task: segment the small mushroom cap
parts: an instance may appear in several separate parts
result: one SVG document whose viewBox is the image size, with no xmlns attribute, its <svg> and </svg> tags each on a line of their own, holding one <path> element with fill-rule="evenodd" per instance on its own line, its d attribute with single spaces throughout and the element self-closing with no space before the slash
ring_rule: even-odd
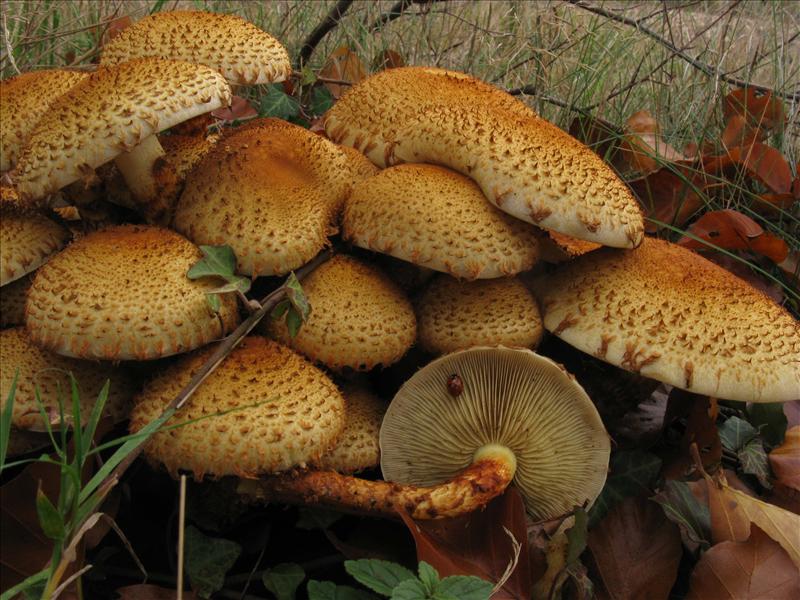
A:
<svg viewBox="0 0 800 600">
<path fill-rule="evenodd" d="M 27 142 L 29 134 L 38 121 L 48 110 L 52 101 L 82 80 L 87 74 L 75 71 L 53 69 L 28 72 L 0 82 L 0 97 L 2 97 L 3 109 L 0 113 L 0 171 L 7 171 L 15 165 L 20 153 Z"/>
<path fill-rule="evenodd" d="M 229 104 L 231 99 L 230 88 L 222 76 L 208 67 L 181 62 L 149 58 L 135 60 L 112 67 L 99 69 L 56 99 L 34 129 L 15 169 L 14 178 L 21 196 L 32 199 L 38 199 L 88 175 L 95 168 L 134 148 L 146 138 L 185 120 Z"/>
<path fill-rule="evenodd" d="M 27 294 L 33 282 L 33 275 L 29 274 L 6 285 L 0 287 L 0 328 L 10 327 L 24 324 L 25 316 L 25 305 L 27 298 Z"/>
<path fill-rule="evenodd" d="M 100 62 L 103 66 L 116 65 L 136 58 L 151 57 L 178 60 L 205 65 L 221 72 L 228 81 L 237 85 L 261 84 L 284 81 L 291 74 L 291 65 L 287 51 L 275 38 L 244 19 L 235 15 L 193 11 L 157 12 L 144 18 L 124 30 L 104 46 Z"/>
<path fill-rule="evenodd" d="M 184 181 L 192 170 L 211 149 L 218 139 L 217 136 L 206 137 L 201 135 L 165 135 L 159 137 L 159 141 L 165 153 L 164 160 L 173 167 L 178 180 Z"/>
<path fill-rule="evenodd" d="M 317 463 L 325 451 L 332 446 L 345 425 L 344 399 L 332 381 L 321 371 L 295 352 L 273 341 L 254 336 L 245 339 L 208 378 L 166 426 L 201 419 L 183 426 L 156 433 L 145 447 L 145 454 L 153 463 L 162 463 L 174 477 L 179 469 L 191 470 L 198 481 L 206 475 L 217 477 L 228 475 L 253 477 Z M 213 350 L 207 349 L 182 358 L 149 383 L 137 398 L 131 417 L 130 430 L 137 432 L 158 416 L 203 365 Z"/>
<path fill-rule="evenodd" d="M 545 520 L 563 514 L 584 503 L 592 504 L 604 486 L 610 452 L 610 441 L 595 407 L 580 385 L 559 365 L 526 349 L 478 347 L 446 355 L 435 360 L 419 371 L 401 387 L 387 410 L 380 433 L 381 465 L 385 480 L 406 484 L 432 486 L 452 478 L 473 462 L 476 451 L 490 444 L 505 446 L 514 454 L 517 463 L 514 481 L 523 496 L 528 512 L 536 519 Z M 447 381 L 454 375 L 460 378 L 463 390 L 454 396 Z"/>
<path fill-rule="evenodd" d="M 26 324 L 32 338 L 37 344 L 67 356 L 113 360 L 141 360 L 157 358 L 188 351 L 220 338 L 234 328 L 239 321 L 235 294 L 220 294 L 220 311 L 216 315 L 207 304 L 206 292 L 220 286 L 212 277 L 191 281 L 186 275 L 192 265 L 202 258 L 200 250 L 182 236 L 164 228 L 126 225 L 113 227 L 89 234 L 75 242 L 39 269 L 29 292 L 26 308 Z"/>
<path fill-rule="evenodd" d="M 442 354 L 479 345 L 498 345 L 534 348 L 541 340 L 543 328 L 537 302 L 522 282 L 514 278 L 502 278 L 490 280 L 460 281 L 442 274 L 436 277 L 416 303 L 419 328 L 419 340 L 422 347 L 431 353 Z"/>
<path fill-rule="evenodd" d="M 72 373 L 78 383 L 82 422 L 87 421 L 99 394 L 106 382 L 110 380 L 109 393 L 104 412 L 118 422 L 127 418 L 134 390 L 134 380 L 123 368 L 101 363 L 64 357 L 42 349 L 34 344 L 22 327 L 0 330 L 0 404 L 5 407 L 15 375 L 19 369 L 11 423 L 18 429 L 45 431 L 36 396 L 37 388 L 46 412 L 51 419 L 51 424 L 56 428 L 60 422 L 59 395 L 64 403 L 65 420 L 72 422 L 71 386 L 68 374 Z"/>
<path fill-rule="evenodd" d="M 575 238 L 553 231 L 546 230 L 542 232 L 542 236 L 540 240 L 541 257 L 544 262 L 554 263 L 558 263 L 570 260 L 582 255 L 600 248 L 600 244 Z"/>
<path fill-rule="evenodd" d="M 538 257 L 537 229 L 502 212 L 490 204 L 472 180 L 446 168 L 432 165 L 405 164 L 383 170 L 378 174 L 357 184 L 345 204 L 343 219 L 343 233 L 345 238 L 359 246 L 466 279 L 491 278 L 514 274 L 532 268 Z"/>
<path fill-rule="evenodd" d="M 328 469 L 343 473 L 353 473 L 378 466 L 380 459 L 379 435 L 381 424 L 386 408 L 386 404 L 366 388 L 351 384 L 343 387 L 342 391 L 345 399 L 345 412 L 346 420 L 345 427 L 335 445 L 330 451 L 325 453 L 321 461 L 320 469 Z"/>
<path fill-rule="evenodd" d="M 276 119 L 262 119 L 236 129 L 216 143 L 196 167 L 177 204 L 173 221 L 175 228 L 197 244 L 210 245 L 230 244 L 238 258 L 237 271 L 254 277 L 262 275 L 283 275 L 309 261 L 324 248 L 333 229 L 331 223 L 335 209 L 343 200 L 350 188 L 350 173 L 346 157 L 332 142 L 301 127 Z"/>
<path fill-rule="evenodd" d="M 347 367 L 357 370 L 369 370 L 378 365 L 387 366 L 399 360 L 413 344 L 416 336 L 416 322 L 412 305 L 403 292 L 380 269 L 348 256 L 336 255 L 305 278 L 302 287 L 311 306 L 311 315 L 292 341 L 283 317 L 269 324 L 270 333 L 283 343 L 293 347 L 308 357 L 336 370 Z"/>
<path fill-rule="evenodd" d="M 325 131 L 334 142 L 359 149 L 378 165 L 384 167 L 404 162 L 441 164 L 472 178 L 492 203 L 519 219 L 575 237 L 616 247 L 634 247 L 640 243 L 644 233 L 643 217 L 636 200 L 626 186 L 600 157 L 561 129 L 539 117 L 520 101 L 486 84 L 464 74 L 425 67 L 406 67 L 382 71 L 356 84 L 325 114 Z"/>
<path fill-rule="evenodd" d="M 791 315 L 762 293 L 724 269 L 689 250 L 654 238 L 647 238 L 637 250 L 628 252 L 601 249 L 578 258 L 537 282 L 534 290 L 541 303 L 545 328 L 576 348 L 614 365 L 695 393 L 739 401 L 772 402 L 796 399 L 800 396 L 800 325 Z"/>
<path fill-rule="evenodd" d="M 53 220 L 35 211 L 18 210 L 4 204 L 0 210 L 0 286 L 4 286 L 37 269 L 53 254 L 65 246 L 70 237 L 69 230 Z"/>
</svg>

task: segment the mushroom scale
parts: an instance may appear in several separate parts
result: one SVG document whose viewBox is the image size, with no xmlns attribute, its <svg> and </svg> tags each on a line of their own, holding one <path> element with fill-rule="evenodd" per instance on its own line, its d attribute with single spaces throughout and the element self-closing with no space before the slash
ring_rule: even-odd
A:
<svg viewBox="0 0 800 600">
<path fill-rule="evenodd" d="M 577 238 L 617 247 L 635 247 L 641 242 L 644 232 L 643 216 L 633 195 L 602 159 L 587 147 L 554 125 L 542 119 L 518 100 L 491 86 L 461 73 L 426 67 L 404 67 L 382 71 L 352 86 L 324 116 L 325 131 L 334 142 L 358 148 L 382 168 L 404 162 L 441 164 L 472 178 L 492 203 L 515 217 Z"/>
<path fill-rule="evenodd" d="M 534 282 L 534 290 L 541 303 L 546 329 L 578 349 L 619 367 L 695 393 L 733 400 L 757 402 L 789 401 L 800 397 L 800 324 L 786 311 L 765 295 L 728 271 L 695 253 L 675 244 L 649 237 L 634 251 L 622 251 L 604 248 L 582 256 Z"/>
<path fill-rule="evenodd" d="M 342 392 L 345 399 L 345 409 L 346 421 L 345 426 L 334 447 L 324 454 L 321 460 L 320 469 L 329 469 L 342 473 L 352 473 L 375 467 L 379 464 L 380 458 L 379 433 L 382 421 L 386 408 L 386 404 L 365 387 L 349 384 L 342 387 Z"/>
<path fill-rule="evenodd" d="M 111 360 L 146 360 L 188 351 L 220 338 L 233 329 L 239 320 L 236 296 L 232 293 L 220 294 L 220 309 L 216 315 L 207 304 L 206 292 L 218 287 L 218 282 L 211 277 L 193 281 L 187 277 L 187 271 L 203 256 L 198 248 L 177 233 L 159 227 L 126 225 L 107 228 L 80 238 L 38 270 L 28 296 L 26 307 L 26 326 L 35 342 L 60 354 L 77 357 Z"/>
<path fill-rule="evenodd" d="M 165 429 L 154 434 L 145 448 L 145 454 L 151 462 L 163 464 L 174 477 L 180 469 L 190 470 L 198 480 L 207 475 L 218 477 L 229 475 L 251 477 L 317 463 L 328 448 L 334 444 L 345 425 L 344 399 L 332 381 L 319 369 L 295 352 L 273 341 L 256 336 L 244 339 L 168 422 Z M 148 383 L 138 397 L 131 417 L 130 430 L 136 432 L 155 419 L 201 367 L 214 350 L 207 349 L 184 357 Z M 169 426 L 199 419 L 171 430 Z"/>
<path fill-rule="evenodd" d="M 465 176 L 443 167 L 423 164 L 404 164 L 383 170 L 375 176 L 357 183 L 345 204 L 342 223 L 344 238 L 361 247 L 386 254 L 418 265 L 467 279 L 492 278 L 515 274 L 531 268 L 538 259 L 537 229 L 504 213 L 490 204 L 475 183 Z"/>
<path fill-rule="evenodd" d="M 70 238 L 70 230 L 41 213 L 31 210 L 20 210 L 9 204 L 0 206 L 0 286 L 4 286 L 36 270 L 53 254 L 65 246 Z"/>
</svg>

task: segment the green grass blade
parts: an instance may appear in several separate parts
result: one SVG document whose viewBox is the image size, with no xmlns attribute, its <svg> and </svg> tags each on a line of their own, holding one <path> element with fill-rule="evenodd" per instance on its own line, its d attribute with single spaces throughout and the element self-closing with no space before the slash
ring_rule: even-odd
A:
<svg viewBox="0 0 800 600">
<path fill-rule="evenodd" d="M 72 408 L 73 430 L 73 444 L 75 452 L 75 456 L 74 460 L 76 465 L 83 465 L 84 455 L 86 447 L 86 442 L 84 438 L 81 418 L 80 399 L 80 395 L 75 377 L 70 371 L 69 376 Z M 62 415 L 60 428 L 65 431 L 66 426 Z"/>
<path fill-rule="evenodd" d="M 17 368 L 6 400 L 6 404 L 0 416 L 0 472 L 7 467 L 5 463 L 7 451 L 10 440 L 10 434 L 13 411 L 13 407 L 19 373 L 19 368 Z"/>
<path fill-rule="evenodd" d="M 20 594 L 25 590 L 33 586 L 46 580 L 49 576 L 49 569 L 45 569 L 27 578 L 13 587 L 0 594 L 0 600 L 10 600 Z"/>
<path fill-rule="evenodd" d="M 106 405 L 110 389 L 110 380 L 106 380 L 105 384 L 101 390 L 93 407 L 83 433 L 85 438 L 90 445 L 94 439 L 97 427 Z M 80 465 L 82 467 L 90 452 L 86 452 Z"/>
</svg>

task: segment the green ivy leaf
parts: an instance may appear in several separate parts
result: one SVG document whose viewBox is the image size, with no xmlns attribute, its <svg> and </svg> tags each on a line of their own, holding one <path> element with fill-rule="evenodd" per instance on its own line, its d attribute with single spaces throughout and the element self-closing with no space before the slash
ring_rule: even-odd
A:
<svg viewBox="0 0 800 600">
<path fill-rule="evenodd" d="M 568 548 L 566 562 L 569 565 L 577 563 L 587 544 L 588 530 L 588 519 L 586 511 L 582 508 L 577 508 L 574 514 L 575 518 L 575 524 L 567 532 Z"/>
<path fill-rule="evenodd" d="M 651 499 L 660 504 L 667 518 L 677 524 L 680 530 L 682 539 L 692 552 L 698 549 L 707 550 L 710 546 L 711 533 L 710 514 L 708 506 L 697 499 L 692 493 L 687 483 L 682 481 L 666 480 L 665 489 Z"/>
<path fill-rule="evenodd" d="M 286 316 L 286 323 L 288 330 L 289 334 L 292 339 L 296 337 L 302 325 L 303 321 L 301 317 L 293 307 L 291 307 L 288 312 Z"/>
<path fill-rule="evenodd" d="M 492 583 L 475 576 L 452 576 L 444 578 L 437 587 L 436 597 L 446 597 L 461 600 L 489 600 L 493 589 Z"/>
<path fill-rule="evenodd" d="M 199 247 L 202 252 L 204 257 L 190 268 L 187 274 L 188 278 L 192 280 L 209 276 L 216 276 L 221 277 L 227 280 L 235 276 L 236 259 L 234 251 L 231 247 L 226 245 L 216 246 L 209 246 L 201 245 Z"/>
<path fill-rule="evenodd" d="M 363 559 L 359 560 L 349 560 L 344 562 L 345 570 L 360 583 L 378 593 L 389 597 L 393 590 L 399 583 L 411 579 L 416 579 L 414 574 L 408 569 L 393 562 L 375 559 Z"/>
<path fill-rule="evenodd" d="M 211 293 L 206 293 L 206 301 L 210 308 L 214 313 L 219 313 L 221 306 L 221 302 L 219 296 Z"/>
<path fill-rule="evenodd" d="M 237 276 L 224 285 L 209 291 L 206 293 L 209 294 L 216 295 L 233 292 L 240 292 L 243 294 L 249 290 L 251 285 L 251 281 L 244 277 L 240 276 Z"/>
<path fill-rule="evenodd" d="M 751 424 L 758 428 L 763 438 L 772 446 L 777 446 L 783 443 L 784 438 L 787 426 L 787 418 L 783 411 L 783 403 L 751 403 L 747 409 L 747 417 Z"/>
<path fill-rule="evenodd" d="M 300 103 L 294 98 L 286 94 L 280 84 L 273 84 L 268 87 L 268 93 L 262 97 L 259 109 L 259 115 L 263 117 L 274 117 L 286 120 L 299 115 L 300 109 Z"/>
<path fill-rule="evenodd" d="M 306 86 L 311 85 L 317 81 L 317 75 L 310 66 L 304 65 L 301 70 L 300 86 Z"/>
<path fill-rule="evenodd" d="M 330 91 L 325 86 L 318 86 L 312 89 L 309 105 L 309 112 L 315 116 L 319 116 L 325 113 L 334 103 L 334 98 Z"/>
<path fill-rule="evenodd" d="M 425 587 L 421 581 L 415 577 L 401 582 L 394 588 L 390 597 L 391 600 L 427 600 L 431 598 L 426 592 Z"/>
<path fill-rule="evenodd" d="M 758 430 L 754 428 L 751 424 L 744 420 L 734 416 L 728 419 L 718 427 L 720 440 L 724 448 L 731 452 L 737 453 L 741 450 L 754 438 L 758 435 Z"/>
<path fill-rule="evenodd" d="M 613 454 L 610 461 L 609 475 L 602 491 L 589 512 L 589 526 L 594 527 L 608 512 L 611 508 L 627 497 L 635 496 L 648 490 L 657 477 L 662 465 L 661 459 L 650 453 L 638 449 L 630 451 L 620 451 Z"/>
<path fill-rule="evenodd" d="M 56 540 L 62 540 L 65 535 L 65 528 L 62 516 L 43 491 L 42 492 L 41 485 L 37 491 L 36 500 L 36 507 L 40 525 L 43 531 L 48 538 Z"/>
<path fill-rule="evenodd" d="M 305 578 L 305 573 L 300 565 L 293 563 L 282 563 L 266 571 L 262 576 L 262 580 L 265 587 L 276 596 L 277 600 L 294 600 L 296 591 L 300 584 Z"/>
<path fill-rule="evenodd" d="M 365 591 L 348 586 L 342 585 L 337 585 L 331 582 L 325 582 L 314 580 L 310 580 L 307 585 L 308 596 L 309 600 L 375 600 L 375 596 Z"/>
<path fill-rule="evenodd" d="M 201 598 L 208 598 L 223 587 L 225 576 L 241 554 L 242 549 L 239 544 L 229 540 L 209 537 L 204 534 L 192 525 L 186 528 L 185 547 L 185 569 L 192 586 Z"/>
<path fill-rule="evenodd" d="M 768 461 L 768 457 L 763 445 L 762 440 L 758 437 L 754 437 L 737 453 L 743 472 L 747 474 L 754 475 L 765 488 L 771 489 L 771 473 Z"/>
<path fill-rule="evenodd" d="M 286 299 L 279 302 L 273 309 L 270 314 L 270 318 L 276 321 L 283 317 L 291 306 L 290 302 Z"/>
<path fill-rule="evenodd" d="M 436 590 L 439 582 L 439 577 L 438 573 L 434 567 L 424 561 L 421 561 L 418 568 L 419 572 L 419 578 L 425 588 L 428 595 L 432 596 Z"/>
<path fill-rule="evenodd" d="M 293 271 L 289 276 L 285 284 L 287 298 L 296 311 L 303 322 L 307 320 L 311 312 L 311 307 L 306 297 L 299 281 Z"/>
</svg>

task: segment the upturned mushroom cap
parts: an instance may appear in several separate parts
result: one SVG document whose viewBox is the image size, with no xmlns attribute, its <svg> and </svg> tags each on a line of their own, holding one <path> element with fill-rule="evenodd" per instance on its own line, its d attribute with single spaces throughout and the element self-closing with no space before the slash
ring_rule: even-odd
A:
<svg viewBox="0 0 800 600">
<path fill-rule="evenodd" d="M 156 433 L 146 446 L 145 454 L 153 463 L 162 463 L 174 477 L 179 469 L 191 470 L 195 477 L 234 475 L 252 477 L 316 463 L 337 438 L 345 424 L 344 400 L 337 388 L 325 374 L 293 351 L 273 341 L 258 337 L 248 337 L 240 344 L 208 378 L 165 427 L 202 418 L 196 422 Z M 156 417 L 201 367 L 212 351 L 205 350 L 184 357 L 150 382 L 136 399 L 130 425 L 131 432 L 137 432 Z"/>
<path fill-rule="evenodd" d="M 419 341 L 423 348 L 434 354 L 442 354 L 479 345 L 498 345 L 534 348 L 542 338 L 543 328 L 536 300 L 522 282 L 514 278 L 504 278 L 463 282 L 442 274 L 433 281 L 416 303 L 419 329 Z"/>
<path fill-rule="evenodd" d="M 3 108 L 0 112 L 0 171 L 7 171 L 14 166 L 22 149 L 25 145 L 31 131 L 39 120 L 48 110 L 53 101 L 87 76 L 87 74 L 75 71 L 53 69 L 29 72 L 0 82 L 0 97 L 2 97 Z"/>
<path fill-rule="evenodd" d="M 353 473 L 375 467 L 380 463 L 379 432 L 387 404 L 363 387 L 352 384 L 343 387 L 342 392 L 345 399 L 345 426 L 334 447 L 322 457 L 320 469 L 329 469 L 342 473 Z"/>
<path fill-rule="evenodd" d="M 531 268 L 538 258 L 538 246 L 536 229 L 500 211 L 489 203 L 472 180 L 446 168 L 432 165 L 406 164 L 383 170 L 375 176 L 357 183 L 346 202 L 343 217 L 343 234 L 346 239 L 361 247 L 380 252 L 429 268 L 467 279 L 492 278 L 514 274 Z"/>
<path fill-rule="evenodd" d="M 202 258 L 200 250 L 183 237 L 167 229 L 131 225 L 113 227 L 89 234 L 78 240 L 38 270 L 26 304 L 26 324 L 32 338 L 37 344 L 67 356 L 113 360 L 141 360 L 157 358 L 188 351 L 222 337 L 238 324 L 237 300 L 233 294 L 220 294 L 220 311 L 216 315 L 207 304 L 206 293 L 220 285 L 211 277 L 192 281 L 186 275 L 192 265 Z"/>
<path fill-rule="evenodd" d="M 308 357 L 336 370 L 348 367 L 357 370 L 369 370 L 378 365 L 387 366 L 399 360 L 413 344 L 416 336 L 416 322 L 412 305 L 403 292 L 379 269 L 352 257 L 337 255 L 311 273 L 303 282 L 303 289 L 312 308 L 310 317 L 293 340 L 283 318 L 269 323 L 270 333 L 283 343 L 293 347 Z"/>
<path fill-rule="evenodd" d="M 558 364 L 529 350 L 477 347 L 443 356 L 423 368 L 401 387 L 386 412 L 380 434 L 382 472 L 386 480 L 406 484 L 431 486 L 452 478 L 473 463 L 479 450 L 488 447 L 506 447 L 516 459 L 515 483 L 522 494 L 528 511 L 534 518 L 544 520 L 570 511 L 577 505 L 592 504 L 604 486 L 610 451 L 610 441 L 595 407 L 580 385 Z M 449 381 L 452 376 L 459 377 L 461 390 L 457 395 Z"/>
<path fill-rule="evenodd" d="M 4 328 L 24 324 L 25 314 L 25 306 L 28 291 L 32 285 L 33 275 L 30 274 L 1 287 L 0 288 L 0 328 Z"/>
<path fill-rule="evenodd" d="M 4 204 L 0 209 L 0 286 L 4 286 L 37 269 L 54 253 L 61 249 L 69 241 L 70 233 L 68 229 L 40 213 L 33 211 L 18 210 Z"/>
<path fill-rule="evenodd" d="M 724 269 L 689 250 L 655 238 L 647 238 L 639 248 L 629 253 L 602 248 L 566 264 L 558 271 L 537 281 L 534 289 L 541 303 L 546 328 L 572 346 L 614 365 L 695 393 L 733 400 L 760 402 L 773 402 L 797 399 L 800 392 L 800 325 L 791 315 L 762 293 Z"/>
<path fill-rule="evenodd" d="M 326 132 L 333 141 L 359 149 L 381 168 L 405 162 L 442 164 L 472 178 L 492 203 L 517 218 L 575 237 L 616 247 L 636 247 L 644 234 L 643 217 L 635 199 L 625 185 L 595 153 L 554 125 L 542 119 L 519 101 L 488 85 L 464 74 L 425 67 L 406 67 L 382 71 L 353 86 L 326 114 L 324 124 Z"/>
<path fill-rule="evenodd" d="M 335 209 L 343 200 L 350 188 L 350 172 L 346 157 L 332 142 L 301 127 L 276 119 L 262 119 L 236 129 L 219 141 L 195 168 L 177 204 L 173 221 L 174 227 L 197 244 L 214 245 L 227 244 L 233 248 L 238 260 L 237 271 L 254 277 L 262 275 L 283 275 L 309 261 L 324 248 L 333 229 L 332 220 Z"/>
<path fill-rule="evenodd" d="M 104 46 L 100 62 L 103 66 L 116 65 L 136 58 L 151 57 L 178 60 L 205 65 L 221 72 L 228 81 L 237 85 L 261 84 L 284 81 L 291 74 L 291 66 L 287 51 L 275 38 L 244 19 L 234 15 L 194 11 L 155 12 L 124 30 Z"/>
<path fill-rule="evenodd" d="M 95 168 L 134 148 L 150 136 L 192 117 L 229 104 L 231 99 L 230 88 L 222 76 L 211 68 L 182 62 L 148 58 L 135 60 L 112 67 L 99 69 L 54 101 L 34 129 L 14 171 L 14 180 L 22 198 L 38 199 L 88 175 Z"/>
<path fill-rule="evenodd" d="M 12 415 L 12 425 L 19 429 L 46 431 L 35 394 L 38 388 L 41 400 L 53 426 L 57 428 L 60 421 L 59 398 L 64 402 L 65 421 L 72 423 L 71 387 L 68 373 L 72 373 L 78 383 L 82 421 L 87 420 L 98 396 L 107 380 L 111 382 L 104 412 L 118 422 L 127 418 L 135 386 L 132 378 L 124 369 L 107 364 L 64 357 L 42 349 L 35 345 L 22 327 L 0 330 L 0 406 L 5 407 L 15 375 L 19 369 Z"/>
</svg>

